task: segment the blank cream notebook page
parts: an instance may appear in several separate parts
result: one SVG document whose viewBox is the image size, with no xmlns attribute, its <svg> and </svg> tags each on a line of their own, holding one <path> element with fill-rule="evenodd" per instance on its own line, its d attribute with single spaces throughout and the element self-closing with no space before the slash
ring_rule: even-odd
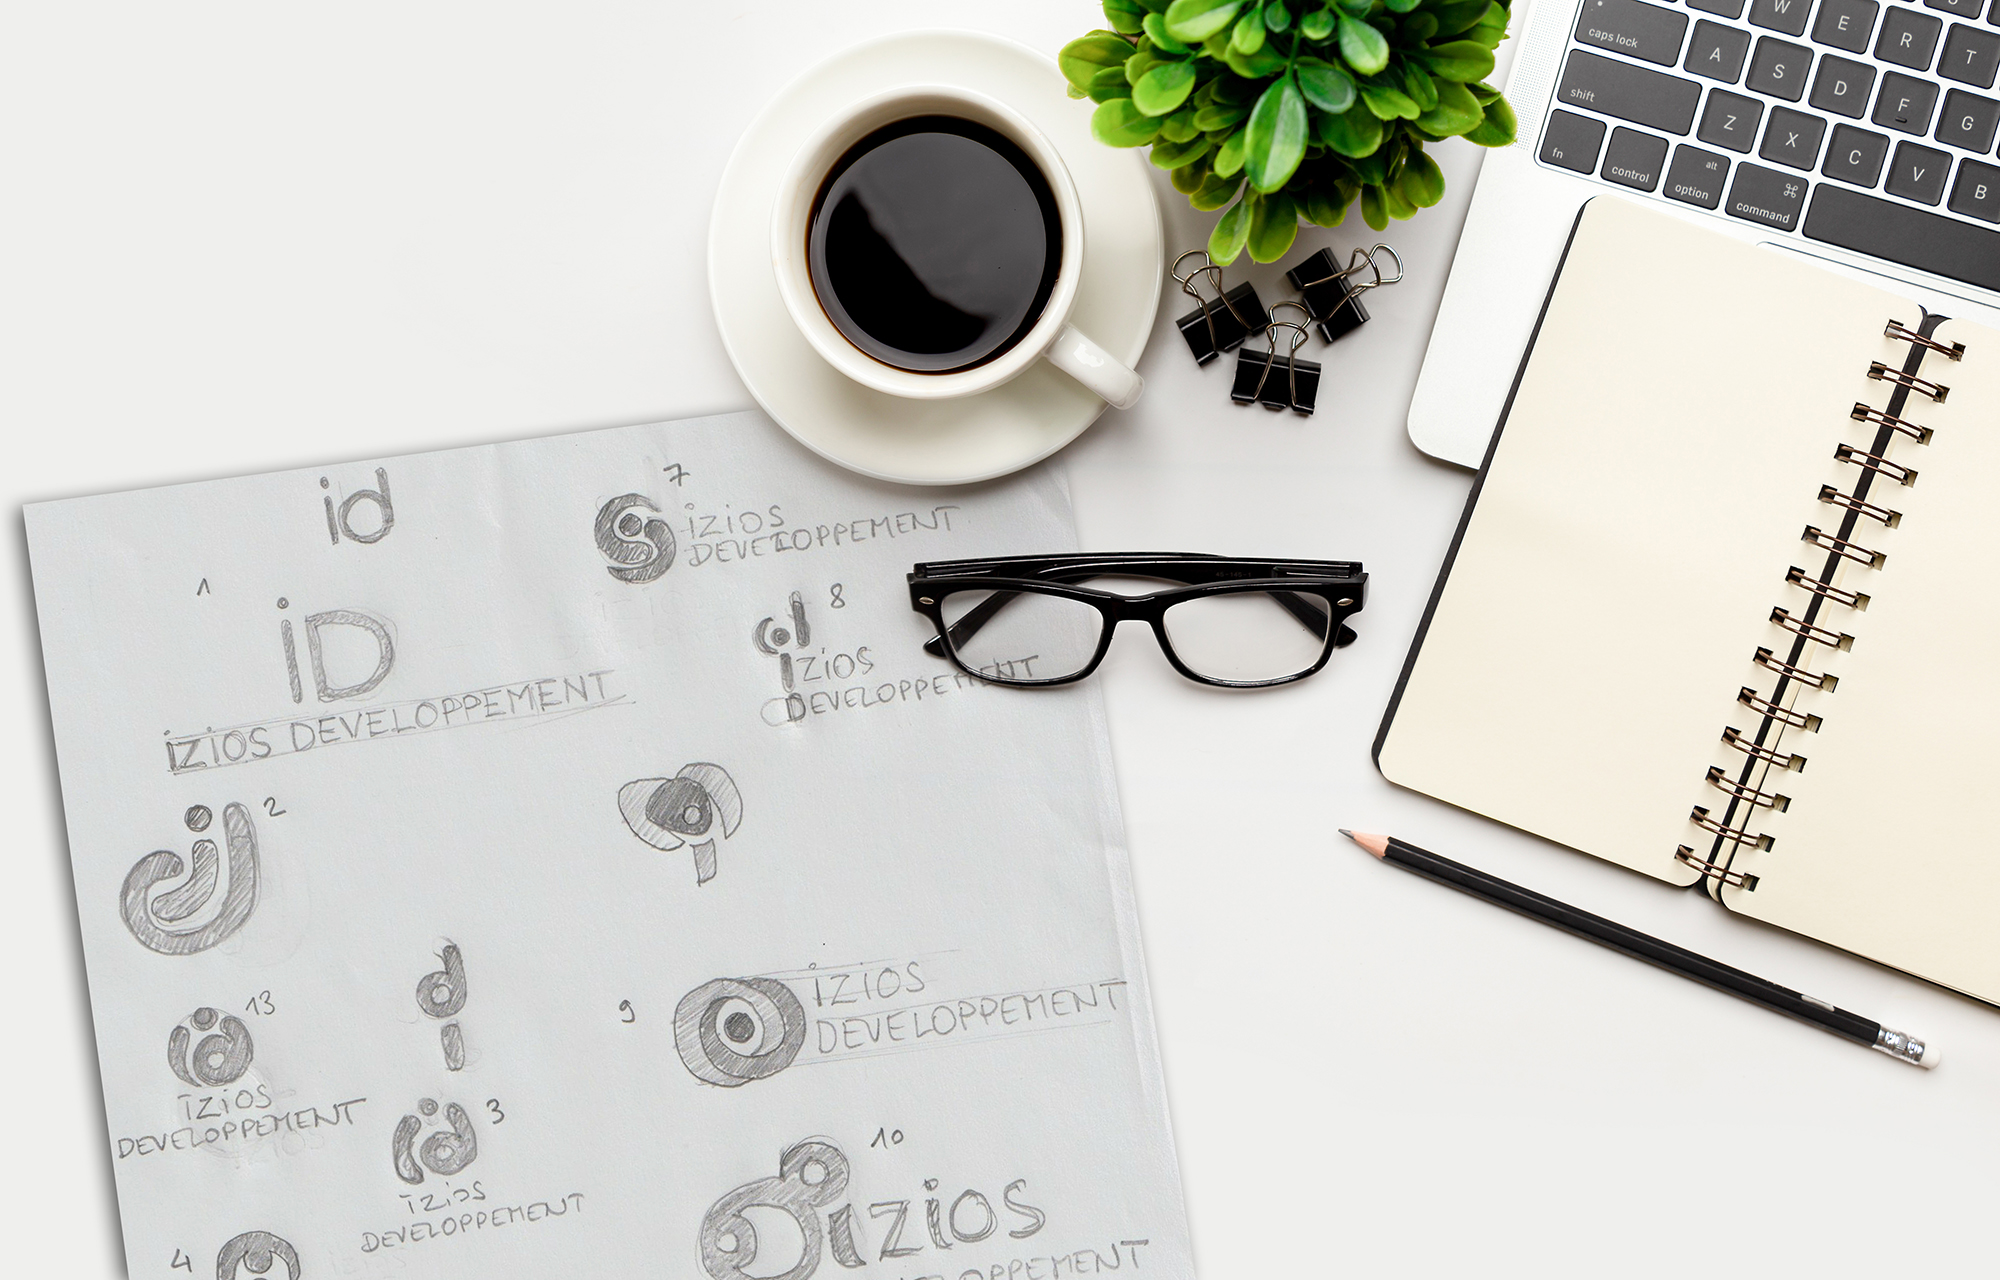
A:
<svg viewBox="0 0 2000 1280">
<path fill-rule="evenodd" d="M 1981 923 L 2000 912 L 2000 877 L 1974 838 L 1982 779 L 2000 766 L 2000 682 L 1972 652 L 2000 634 L 2000 597 L 1983 587 L 1973 556 L 1989 542 L 1990 483 L 2000 470 L 2000 335 L 1949 321 L 1932 337 L 1966 345 L 1962 362 L 1927 352 L 1918 376 L 1953 386 L 1943 404 L 1868 375 L 1872 363 L 1902 372 L 1916 348 L 1884 327 L 1923 319 L 1907 299 L 1609 196 L 1587 204 L 1377 743 L 1377 763 L 1389 780 L 1672 883 L 1708 878 L 1728 906 L 1989 999 L 2000 999 L 2000 948 Z M 1859 403 L 1934 429 L 1929 444 L 1852 416 Z M 1867 474 L 1869 513 L 1840 504 Z M 1879 433 L 1894 438 L 1875 470 L 1866 461 Z"/>
</svg>

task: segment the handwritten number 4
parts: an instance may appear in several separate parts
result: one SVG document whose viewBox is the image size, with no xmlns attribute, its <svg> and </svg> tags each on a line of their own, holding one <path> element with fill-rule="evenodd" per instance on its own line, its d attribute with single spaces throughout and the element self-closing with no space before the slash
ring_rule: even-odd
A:
<svg viewBox="0 0 2000 1280">
<path fill-rule="evenodd" d="M 192 1260 L 176 1247 L 170 1269 L 185 1269 L 192 1275 L 193 1269 Z"/>
</svg>

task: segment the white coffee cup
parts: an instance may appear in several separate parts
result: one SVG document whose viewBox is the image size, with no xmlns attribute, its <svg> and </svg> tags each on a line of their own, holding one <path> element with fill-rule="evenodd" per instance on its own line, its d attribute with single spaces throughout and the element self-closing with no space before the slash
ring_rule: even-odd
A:
<svg viewBox="0 0 2000 1280">
<path fill-rule="evenodd" d="M 787 309 L 803 335 L 828 363 L 859 383 L 889 394 L 920 399 L 941 399 L 973 395 L 1004 384 L 1044 357 L 1116 408 L 1131 407 L 1143 389 L 1143 379 L 1067 321 L 1076 299 L 1084 252 L 1084 221 L 1075 185 L 1057 150 L 1044 134 L 1013 108 L 985 95 L 950 85 L 911 85 L 879 93 L 840 111 L 802 146 L 789 167 L 771 217 L 771 253 L 776 282 Z M 815 204 L 828 172 L 854 145 L 873 132 L 896 121 L 924 115 L 954 116 L 990 127 L 1017 144 L 1040 170 L 1053 196 L 1059 218 L 1062 248 L 1054 287 L 1037 320 L 1022 338 L 999 356 L 970 368 L 940 373 L 916 372 L 883 363 L 851 343 L 829 318 L 813 288 L 806 246 Z"/>
</svg>

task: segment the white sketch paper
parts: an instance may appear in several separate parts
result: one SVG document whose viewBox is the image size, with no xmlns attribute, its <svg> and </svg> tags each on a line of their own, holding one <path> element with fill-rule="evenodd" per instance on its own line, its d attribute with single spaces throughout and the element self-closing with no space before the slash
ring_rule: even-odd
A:
<svg viewBox="0 0 2000 1280">
<path fill-rule="evenodd" d="M 807 456 L 756 414 L 740 414 L 35 505 L 26 515 L 127 1258 L 134 1276 L 371 1277 L 608 1275 L 757 1280 L 1189 1276 L 1191 1268 L 1101 707 L 1092 685 L 1034 692 L 992 688 L 926 655 L 903 577 L 916 560 L 1071 549 L 1067 493 L 1048 469 L 979 490 L 910 490 L 857 478 Z"/>
</svg>

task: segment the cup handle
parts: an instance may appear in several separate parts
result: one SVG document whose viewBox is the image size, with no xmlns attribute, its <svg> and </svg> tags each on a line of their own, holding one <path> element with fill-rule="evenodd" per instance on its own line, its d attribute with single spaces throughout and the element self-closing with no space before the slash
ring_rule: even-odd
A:
<svg viewBox="0 0 2000 1280">
<path fill-rule="evenodd" d="M 1144 388 L 1144 379 L 1113 357 L 1073 325 L 1066 325 L 1045 355 L 1050 362 L 1118 409 L 1130 408 L 1139 398 Z"/>
</svg>

